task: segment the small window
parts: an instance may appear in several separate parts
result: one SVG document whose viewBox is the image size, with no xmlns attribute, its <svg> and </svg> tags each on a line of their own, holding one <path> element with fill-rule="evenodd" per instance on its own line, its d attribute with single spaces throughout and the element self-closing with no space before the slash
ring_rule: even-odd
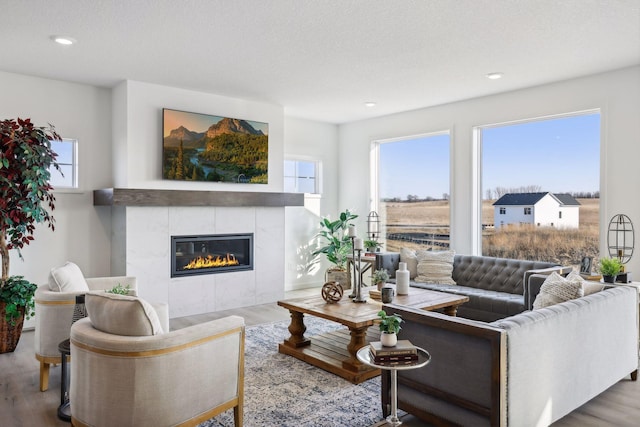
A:
<svg viewBox="0 0 640 427">
<path fill-rule="evenodd" d="M 506 214 L 506 208 L 504 207 L 500 207 L 499 212 L 499 214 L 503 215 Z"/>
<path fill-rule="evenodd" d="M 284 165 L 284 192 L 303 193 L 319 193 L 318 176 L 318 171 L 319 169 L 318 162 L 313 161 L 291 160 L 285 160 Z"/>
<path fill-rule="evenodd" d="M 532 211 L 531 207 L 525 207 L 524 210 L 524 214 L 527 215 L 531 215 Z"/>
<path fill-rule="evenodd" d="M 52 166 L 50 169 L 50 182 L 54 189 L 74 189 L 78 188 L 77 140 L 64 138 L 60 141 L 52 141 L 52 150 L 58 155 L 56 160 L 60 167 L 62 174 Z"/>
<path fill-rule="evenodd" d="M 559 219 L 563 218 L 562 217 L 562 211 L 559 211 Z"/>
</svg>

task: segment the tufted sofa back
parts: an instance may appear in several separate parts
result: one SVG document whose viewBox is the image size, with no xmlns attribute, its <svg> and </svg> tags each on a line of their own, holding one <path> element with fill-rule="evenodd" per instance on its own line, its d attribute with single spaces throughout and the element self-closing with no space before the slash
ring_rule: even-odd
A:
<svg viewBox="0 0 640 427">
<path fill-rule="evenodd" d="M 518 260 L 512 259 L 465 255 L 455 255 L 454 262 L 454 266 L 452 275 L 454 280 L 458 285 L 523 295 L 523 280 L 524 274 L 527 270 L 546 268 L 556 266 L 557 264 L 546 262 Z"/>
</svg>

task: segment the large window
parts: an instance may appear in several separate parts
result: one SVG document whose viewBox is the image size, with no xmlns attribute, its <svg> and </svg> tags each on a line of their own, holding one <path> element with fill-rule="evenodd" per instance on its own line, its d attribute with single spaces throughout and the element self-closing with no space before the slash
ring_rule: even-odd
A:
<svg viewBox="0 0 640 427">
<path fill-rule="evenodd" d="M 480 128 L 482 172 L 482 255 L 555 262 L 565 265 L 579 265 L 582 257 L 587 256 L 597 258 L 599 253 L 600 112 L 591 112 L 546 119 Z"/>
<path fill-rule="evenodd" d="M 375 162 L 377 175 L 374 192 L 377 196 L 379 214 L 388 251 L 398 251 L 402 248 L 423 249 L 445 249 L 449 247 L 450 237 L 450 146 L 448 133 L 427 135 L 375 142 Z"/>
<path fill-rule="evenodd" d="M 320 193 L 319 184 L 319 162 L 315 161 L 301 160 L 285 160 L 284 169 L 284 192 L 307 193 Z"/>
<path fill-rule="evenodd" d="M 62 174 L 52 166 L 50 169 L 51 178 L 50 182 L 54 189 L 74 189 L 78 188 L 78 175 L 77 148 L 78 142 L 74 139 L 63 138 L 62 141 L 52 141 L 52 149 L 58 156 L 56 160 L 60 167 Z"/>
</svg>

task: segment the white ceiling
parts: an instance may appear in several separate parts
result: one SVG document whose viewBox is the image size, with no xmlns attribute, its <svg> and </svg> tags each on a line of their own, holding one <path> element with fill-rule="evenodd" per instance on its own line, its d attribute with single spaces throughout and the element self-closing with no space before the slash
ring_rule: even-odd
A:
<svg viewBox="0 0 640 427">
<path fill-rule="evenodd" d="M 125 79 L 148 82 L 281 105 L 287 115 L 334 123 L 347 122 L 547 83 L 640 64 L 640 0 L 168 0 L 0 0 L 0 70 L 109 87 Z M 51 42 L 49 36 L 62 34 L 78 39 L 76 46 L 64 47 Z M 500 80 L 488 80 L 485 75 L 498 70 L 506 75 Z M 377 101 L 377 107 L 365 108 L 365 101 Z"/>
</svg>

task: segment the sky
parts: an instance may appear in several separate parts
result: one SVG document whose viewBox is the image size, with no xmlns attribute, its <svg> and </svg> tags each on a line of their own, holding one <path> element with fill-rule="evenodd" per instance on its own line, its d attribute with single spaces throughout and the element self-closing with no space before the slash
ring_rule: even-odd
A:
<svg viewBox="0 0 640 427">
<path fill-rule="evenodd" d="M 600 115 L 596 113 L 529 122 L 504 126 L 489 127 L 482 130 L 482 197 L 486 197 L 486 189 L 538 186 L 540 190 L 560 193 L 573 192 L 599 192 L 600 148 Z M 410 194 L 423 198 L 428 197 L 441 198 L 444 193 L 450 194 L 449 183 L 450 170 L 449 135 L 443 134 L 396 142 L 383 143 L 380 147 L 380 196 L 384 198 L 399 197 L 404 200 Z"/>
<path fill-rule="evenodd" d="M 168 136 L 172 130 L 176 129 L 183 126 L 189 130 L 200 133 L 205 131 L 212 125 L 223 119 L 223 117 L 219 116 L 210 115 L 166 109 L 164 109 L 163 120 L 163 136 Z M 266 136 L 268 133 L 268 124 L 249 120 L 245 120 L 257 130 L 262 130 Z"/>
</svg>

